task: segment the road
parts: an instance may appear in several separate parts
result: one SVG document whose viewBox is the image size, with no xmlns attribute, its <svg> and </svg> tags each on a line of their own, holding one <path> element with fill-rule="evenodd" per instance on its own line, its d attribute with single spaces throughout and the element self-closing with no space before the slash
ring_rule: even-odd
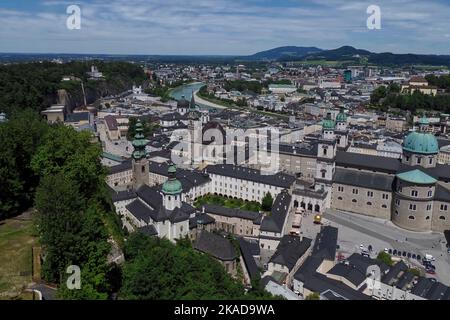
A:
<svg viewBox="0 0 450 320">
<path fill-rule="evenodd" d="M 227 107 L 214 103 L 213 103 L 202 98 L 198 95 L 199 90 L 198 90 L 194 92 L 195 100 L 196 103 L 207 107 L 219 109 L 227 109 Z"/>
<path fill-rule="evenodd" d="M 446 250 L 444 236 L 440 233 L 423 233 L 413 232 L 401 229 L 395 226 L 392 222 L 335 210 L 328 210 L 324 214 L 324 218 L 330 222 L 330 224 L 339 228 L 339 240 L 341 248 L 345 251 L 352 252 L 358 252 L 360 243 L 365 246 L 372 245 L 374 252 L 382 251 L 386 248 L 390 248 L 417 254 L 424 256 L 431 253 L 436 259 L 435 263 L 437 275 L 433 277 L 447 285 L 450 285 L 450 255 Z M 410 260 L 410 262 L 417 264 L 416 260 Z"/>
</svg>

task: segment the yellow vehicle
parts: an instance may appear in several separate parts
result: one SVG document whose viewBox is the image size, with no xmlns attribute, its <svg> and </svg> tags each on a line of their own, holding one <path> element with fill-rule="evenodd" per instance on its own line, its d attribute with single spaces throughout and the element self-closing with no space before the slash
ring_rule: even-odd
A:
<svg viewBox="0 0 450 320">
<path fill-rule="evenodd" d="M 314 223 L 317 224 L 321 224 L 322 220 L 322 215 L 318 214 L 317 213 L 314 217 Z"/>
</svg>

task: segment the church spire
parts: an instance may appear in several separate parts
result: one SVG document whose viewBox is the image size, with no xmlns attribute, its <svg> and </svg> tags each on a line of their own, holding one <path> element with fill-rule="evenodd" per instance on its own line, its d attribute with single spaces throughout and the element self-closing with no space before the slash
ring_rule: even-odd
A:
<svg viewBox="0 0 450 320">
<path fill-rule="evenodd" d="M 146 153 L 145 148 L 149 141 L 146 138 L 145 140 L 143 124 L 141 123 L 140 119 L 138 119 L 136 125 L 134 140 L 132 142 L 134 149 L 133 155 L 133 159 L 138 160 L 142 159 L 146 157 Z"/>
</svg>

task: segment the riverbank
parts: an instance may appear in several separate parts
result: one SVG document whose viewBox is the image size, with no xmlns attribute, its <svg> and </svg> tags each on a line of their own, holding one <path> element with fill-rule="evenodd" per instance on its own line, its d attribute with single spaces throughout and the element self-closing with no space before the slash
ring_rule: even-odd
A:
<svg viewBox="0 0 450 320">
<path fill-rule="evenodd" d="M 228 107 L 211 102 L 199 96 L 199 90 L 196 90 L 194 93 L 195 100 L 197 104 L 203 105 L 207 107 L 219 109 L 226 109 L 230 108 Z"/>
</svg>

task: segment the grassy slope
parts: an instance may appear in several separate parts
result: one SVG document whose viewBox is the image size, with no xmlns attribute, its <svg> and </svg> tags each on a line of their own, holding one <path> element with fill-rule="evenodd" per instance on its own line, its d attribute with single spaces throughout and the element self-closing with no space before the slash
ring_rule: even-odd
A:
<svg viewBox="0 0 450 320">
<path fill-rule="evenodd" d="M 21 295 L 23 287 L 32 282 L 32 259 L 31 254 L 33 245 L 37 244 L 37 239 L 33 235 L 33 225 L 31 219 L 24 220 L 16 218 L 17 219 L 10 219 L 0 222 L 0 299 L 13 299 L 18 297 L 27 299 L 26 295 Z"/>
</svg>

